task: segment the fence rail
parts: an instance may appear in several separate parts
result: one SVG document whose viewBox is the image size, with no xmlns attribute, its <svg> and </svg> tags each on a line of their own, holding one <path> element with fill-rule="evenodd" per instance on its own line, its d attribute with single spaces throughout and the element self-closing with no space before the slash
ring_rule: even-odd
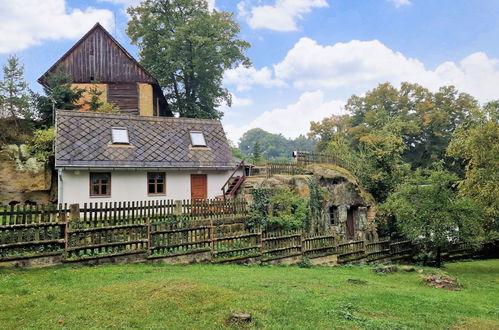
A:
<svg viewBox="0 0 499 330">
<path fill-rule="evenodd" d="M 266 173 L 268 177 L 278 174 L 292 175 L 303 174 L 307 172 L 301 166 L 295 162 L 289 161 L 281 161 L 274 160 L 266 162 Z"/>
<path fill-rule="evenodd" d="M 157 258 L 206 252 L 212 262 L 227 262 L 247 259 L 255 257 L 263 261 L 270 261 L 293 257 L 316 258 L 335 254 L 338 263 L 359 262 L 374 262 L 382 260 L 398 260 L 411 257 L 413 252 L 411 242 L 382 239 L 375 241 L 358 241 L 340 242 L 333 233 L 306 234 L 299 230 L 284 231 L 258 230 L 248 230 L 243 222 L 248 215 L 246 202 L 233 199 L 224 201 L 217 200 L 140 202 L 84 204 L 81 208 L 77 205 L 0 207 L 0 261 L 58 254 L 66 261 L 73 261 L 129 254 L 144 254 L 143 258 Z M 458 244 L 448 252 L 449 256 L 467 254 L 471 246 Z"/>
</svg>

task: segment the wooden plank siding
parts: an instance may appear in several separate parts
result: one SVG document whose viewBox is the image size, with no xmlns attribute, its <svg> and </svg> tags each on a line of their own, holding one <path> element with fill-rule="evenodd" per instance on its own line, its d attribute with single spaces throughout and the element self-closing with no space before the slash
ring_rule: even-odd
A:
<svg viewBox="0 0 499 330">
<path fill-rule="evenodd" d="M 107 91 L 108 93 L 107 98 L 108 102 L 116 104 L 120 108 L 120 112 L 123 113 L 133 115 L 139 115 L 139 98 L 138 87 L 136 83 L 109 83 Z"/>
<path fill-rule="evenodd" d="M 157 80 L 130 55 L 98 22 L 92 29 L 88 32 L 47 71 L 37 81 L 46 86 L 46 78 L 49 73 L 53 73 L 61 65 L 66 73 L 70 75 L 74 84 L 100 83 L 108 85 L 108 101 L 117 104 L 124 114 L 139 115 L 139 103 L 138 82 L 152 85 L 154 93 L 152 102 L 153 114 L 159 116 L 173 116 Z"/>
<path fill-rule="evenodd" d="M 132 82 L 141 82 L 153 84 L 157 84 L 157 81 L 143 68 L 139 65 L 123 47 L 116 42 L 102 26 L 97 25 L 91 30 L 51 67 L 47 72 L 54 72 L 59 65 L 63 64 L 67 73 L 71 75 L 74 83 L 89 83 L 96 81 L 103 83 Z M 43 84 L 45 75 L 44 75 L 40 79 Z"/>
</svg>

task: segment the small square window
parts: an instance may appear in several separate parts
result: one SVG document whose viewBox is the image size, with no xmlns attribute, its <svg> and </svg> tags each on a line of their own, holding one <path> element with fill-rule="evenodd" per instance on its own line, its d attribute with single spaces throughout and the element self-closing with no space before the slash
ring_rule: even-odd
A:
<svg viewBox="0 0 499 330">
<path fill-rule="evenodd" d="M 148 172 L 147 175 L 148 195 L 164 195 L 166 192 L 166 182 L 165 177 L 166 177 L 164 172 Z"/>
<path fill-rule="evenodd" d="M 190 133 L 191 143 L 193 147 L 206 147 L 206 144 L 204 136 L 202 132 L 198 131 L 191 131 Z"/>
<path fill-rule="evenodd" d="M 128 130 L 125 128 L 112 128 L 112 143 L 115 144 L 129 144 Z"/>
<path fill-rule="evenodd" d="M 111 173 L 90 173 L 90 196 L 101 197 L 106 197 L 111 195 Z"/>
</svg>

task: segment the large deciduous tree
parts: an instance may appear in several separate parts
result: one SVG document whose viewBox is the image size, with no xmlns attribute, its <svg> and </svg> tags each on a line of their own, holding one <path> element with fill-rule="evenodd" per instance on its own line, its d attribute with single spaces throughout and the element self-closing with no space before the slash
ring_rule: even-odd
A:
<svg viewBox="0 0 499 330">
<path fill-rule="evenodd" d="M 470 198 L 476 201 L 484 210 L 487 221 L 485 225 L 488 234 L 499 240 L 499 101 L 494 101 L 485 105 L 481 115 L 475 120 L 463 124 L 456 130 L 452 140 L 447 151 L 448 155 L 456 159 L 465 165 L 465 179 L 458 181 L 459 195 Z"/>
<path fill-rule="evenodd" d="M 173 111 L 183 117 L 218 119 L 224 114 L 216 108 L 223 103 L 231 104 L 231 94 L 222 86 L 223 72 L 240 64 L 249 66 L 251 61 L 242 53 L 250 47 L 249 43 L 237 38 L 240 28 L 233 18 L 233 14 L 227 12 L 209 11 L 205 0 L 145 0 L 137 7 L 127 9 L 131 17 L 127 31 L 133 43 L 139 47 L 142 65 L 157 78 Z"/>
<path fill-rule="evenodd" d="M 453 184 L 457 179 L 455 175 L 443 170 L 442 166 L 437 166 L 436 169 L 417 171 L 411 180 L 408 180 L 398 188 L 396 192 L 390 195 L 387 201 L 382 208 L 392 213 L 396 219 L 397 226 L 403 235 L 419 246 L 420 250 L 424 253 L 426 261 L 435 261 L 438 268 L 441 264 L 441 251 L 457 243 L 478 241 L 482 224 L 482 214 L 478 205 L 470 199 L 458 197 L 452 188 Z M 441 162 L 435 164 L 441 165 Z"/>
</svg>

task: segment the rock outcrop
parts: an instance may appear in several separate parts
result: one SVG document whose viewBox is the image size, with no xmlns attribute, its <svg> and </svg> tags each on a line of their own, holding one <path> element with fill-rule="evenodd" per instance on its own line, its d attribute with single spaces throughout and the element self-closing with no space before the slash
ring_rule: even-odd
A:
<svg viewBox="0 0 499 330">
<path fill-rule="evenodd" d="M 289 188 L 303 198 L 310 198 L 309 179 L 315 177 L 319 185 L 325 192 L 325 202 L 323 206 L 322 218 L 323 228 L 327 227 L 342 240 L 367 239 L 376 239 L 377 235 L 374 219 L 376 214 L 376 205 L 373 197 L 360 186 L 355 176 L 345 169 L 329 164 L 313 164 L 306 167 L 308 175 L 274 175 L 269 178 L 265 176 L 257 176 L 247 177 L 238 193 L 251 202 L 252 198 L 251 192 L 253 188 L 263 188 L 270 189 Z"/>
<path fill-rule="evenodd" d="M 26 201 L 37 203 L 49 203 L 51 200 L 52 179 L 52 170 L 45 163 L 37 161 L 34 157 L 31 156 L 27 150 L 26 145 L 8 145 L 0 149 L 0 203 L 7 204 L 14 202 L 25 203 Z"/>
</svg>

